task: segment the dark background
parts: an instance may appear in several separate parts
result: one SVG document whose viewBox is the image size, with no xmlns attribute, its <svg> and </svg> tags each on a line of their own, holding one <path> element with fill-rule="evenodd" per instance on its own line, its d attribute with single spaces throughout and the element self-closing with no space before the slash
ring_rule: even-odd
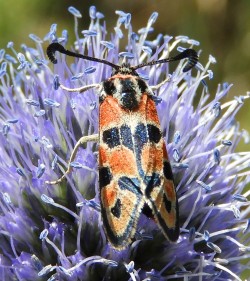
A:
<svg viewBox="0 0 250 281">
<path fill-rule="evenodd" d="M 206 64 L 209 54 L 212 54 L 217 60 L 217 64 L 210 66 L 214 73 L 214 79 L 208 82 L 210 94 L 214 95 L 218 84 L 224 82 L 233 83 L 234 87 L 230 91 L 229 95 L 227 99 L 231 99 L 235 96 L 244 95 L 250 90 L 250 9 L 250 1 L 246 0 L 207 0 L 135 0 L 81 0 L 11 0 L 5 1 L 1 0 L 0 5 L 1 16 L 0 19 L 0 48 L 5 48 L 8 41 L 13 41 L 17 51 L 21 43 L 31 45 L 35 44 L 28 37 L 29 33 L 34 33 L 42 38 L 49 30 L 51 23 L 58 23 L 58 31 L 68 28 L 71 44 L 74 40 L 73 25 L 73 16 L 66 10 L 70 5 L 74 6 L 82 12 L 83 17 L 79 22 L 79 30 L 87 29 L 89 24 L 88 10 L 91 5 L 95 5 L 98 11 L 102 12 L 105 16 L 108 31 L 112 31 L 118 16 L 114 15 L 115 10 L 121 10 L 132 13 L 132 22 L 134 30 L 144 27 L 149 17 L 154 10 L 160 13 L 157 21 L 154 25 L 155 31 L 154 35 L 161 33 L 175 36 L 180 35 L 186 35 L 193 39 L 197 40 L 202 44 L 196 49 L 203 49 L 200 58 L 201 63 Z M 250 100 L 246 100 L 243 108 L 237 116 L 237 118 L 241 123 L 241 127 L 250 131 Z M 248 150 L 250 145 L 241 144 L 241 149 Z"/>
</svg>

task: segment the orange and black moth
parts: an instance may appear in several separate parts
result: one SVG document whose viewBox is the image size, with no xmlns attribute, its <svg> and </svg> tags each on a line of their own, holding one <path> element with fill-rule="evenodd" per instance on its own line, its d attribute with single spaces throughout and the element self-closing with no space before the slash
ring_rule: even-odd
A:
<svg viewBox="0 0 250 281">
<path fill-rule="evenodd" d="M 187 49 L 175 57 L 133 66 L 126 64 L 119 66 L 107 61 L 86 56 L 66 50 L 60 43 L 51 43 L 46 51 L 52 63 L 56 63 L 54 53 L 58 51 L 67 55 L 107 64 L 113 68 L 112 76 L 99 84 L 95 84 L 76 89 L 69 89 L 61 85 L 66 90 L 83 92 L 94 87 L 98 89 L 99 101 L 99 177 L 101 213 L 103 223 L 107 238 L 115 248 L 122 249 L 132 242 L 134 238 L 139 218 L 141 213 L 151 214 L 167 239 L 175 242 L 179 236 L 179 224 L 178 203 L 171 166 L 161 130 L 156 108 L 153 89 L 157 89 L 164 83 L 151 87 L 137 74 L 136 69 L 146 66 L 189 58 L 183 72 L 189 71 L 198 61 L 197 53 L 192 49 Z M 77 149 L 74 149 L 70 162 L 74 159 Z M 64 176 L 56 181 L 47 183 L 59 183 Z M 85 142 L 84 137 L 79 143 Z M 69 167 L 66 173 L 70 171 Z"/>
</svg>

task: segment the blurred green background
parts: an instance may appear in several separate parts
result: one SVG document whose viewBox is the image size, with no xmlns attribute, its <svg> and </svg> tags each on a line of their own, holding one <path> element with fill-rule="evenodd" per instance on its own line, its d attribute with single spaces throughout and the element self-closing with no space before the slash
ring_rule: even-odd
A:
<svg viewBox="0 0 250 281">
<path fill-rule="evenodd" d="M 17 50 L 21 43 L 34 44 L 28 37 L 29 33 L 34 33 L 42 38 L 48 31 L 52 23 L 58 23 L 58 32 L 65 28 L 69 30 L 70 42 L 73 42 L 74 37 L 73 28 L 73 16 L 66 10 L 71 4 L 81 11 L 83 18 L 79 21 L 80 29 L 87 29 L 89 22 L 88 9 L 90 5 L 95 5 L 100 12 L 104 13 L 108 30 L 111 31 L 117 17 L 114 13 L 115 10 L 121 10 L 132 13 L 133 30 L 136 30 L 144 26 L 153 11 L 159 11 L 159 17 L 157 21 L 154 25 L 155 29 L 155 35 L 159 33 L 174 35 L 186 35 L 193 39 L 200 40 L 202 52 L 200 59 L 201 63 L 205 64 L 210 53 L 217 59 L 217 63 L 211 67 L 214 72 L 214 79 L 208 82 L 210 94 L 214 94 L 218 83 L 228 82 L 235 84 L 228 96 L 228 100 L 238 95 L 245 95 L 247 91 L 250 91 L 250 85 L 249 81 L 250 75 L 250 0 L 244 0 L 239 1 L 227 0 L 139 0 L 135 1 L 131 0 L 94 0 L 90 1 L 86 0 L 17 0 L 0 1 L 0 9 L 1 13 L 0 22 L 0 48 L 5 48 L 8 41 L 14 41 Z M 250 99 L 245 101 L 245 105 L 236 118 L 241 122 L 241 127 L 250 131 Z M 248 145 L 242 143 L 240 149 L 249 150 L 250 144 Z"/>
<path fill-rule="evenodd" d="M 68 28 L 71 44 L 74 39 L 73 24 L 73 16 L 66 10 L 71 5 L 79 9 L 83 16 L 79 23 L 79 29 L 88 29 L 89 21 L 88 10 L 91 5 L 95 5 L 98 11 L 104 13 L 108 31 L 112 31 L 117 18 L 114 10 L 121 10 L 132 13 L 132 22 L 134 31 L 144 26 L 153 11 L 159 12 L 159 18 L 154 25 L 155 31 L 154 35 L 161 33 L 175 36 L 180 35 L 186 35 L 201 42 L 201 46 L 195 49 L 202 49 L 200 60 L 202 64 L 206 64 L 210 53 L 217 59 L 217 64 L 213 65 L 214 79 L 208 82 L 210 94 L 215 95 L 218 83 L 228 82 L 234 84 L 227 98 L 229 100 L 238 95 L 245 95 L 250 88 L 250 0 L 244 0 L 239 1 L 227 0 L 115 0 L 21 0 L 0 0 L 0 9 L 1 13 L 0 22 L 0 48 L 5 48 L 9 40 L 14 42 L 16 50 L 20 50 L 20 44 L 35 45 L 28 36 L 31 32 L 42 38 L 47 34 L 52 23 L 57 23 L 59 32 Z M 245 101 L 243 108 L 237 116 L 237 120 L 241 122 L 241 127 L 250 132 L 250 99 Z M 242 142 L 238 150 L 249 150 L 250 145 Z"/>
</svg>

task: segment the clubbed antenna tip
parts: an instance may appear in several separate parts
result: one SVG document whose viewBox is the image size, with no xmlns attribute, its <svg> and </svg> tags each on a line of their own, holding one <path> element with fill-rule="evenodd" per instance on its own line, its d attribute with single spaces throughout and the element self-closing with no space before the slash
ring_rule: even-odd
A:
<svg viewBox="0 0 250 281">
<path fill-rule="evenodd" d="M 188 62 L 186 66 L 184 67 L 183 72 L 187 72 L 188 71 L 195 66 L 198 61 L 198 56 L 197 52 L 193 49 L 186 49 L 181 53 L 173 57 L 170 57 L 168 58 L 155 61 L 152 61 L 147 63 L 143 63 L 139 65 L 132 67 L 132 69 L 137 70 L 135 69 L 141 68 L 145 66 L 150 66 L 169 62 L 181 60 L 187 58 L 188 58 Z"/>
<path fill-rule="evenodd" d="M 188 71 L 196 65 L 198 61 L 198 56 L 197 52 L 193 49 L 186 49 L 185 51 L 180 54 L 184 54 L 188 60 L 188 62 L 186 66 L 184 67 L 183 72 L 187 72 Z"/>
<path fill-rule="evenodd" d="M 57 63 L 57 59 L 55 57 L 55 52 L 58 51 L 62 53 L 66 53 L 63 51 L 66 51 L 64 47 L 61 44 L 57 43 L 51 43 L 47 48 L 47 55 L 50 60 L 53 64 L 56 64 Z"/>
<path fill-rule="evenodd" d="M 57 59 L 55 57 L 55 52 L 57 51 L 66 55 L 70 56 L 84 59 L 101 63 L 108 65 L 115 69 L 119 69 L 119 66 L 105 60 L 87 56 L 70 51 L 65 49 L 61 44 L 57 43 L 51 43 L 47 48 L 47 54 L 51 62 L 55 64 L 57 63 Z"/>
<path fill-rule="evenodd" d="M 172 57 L 165 59 L 154 61 L 147 63 L 143 63 L 136 66 L 132 66 L 131 69 L 134 70 L 141 68 L 145 66 L 149 66 L 175 61 L 181 60 L 187 58 L 188 58 L 188 62 L 186 66 L 184 67 L 183 72 L 187 72 L 188 71 L 195 66 L 198 61 L 198 57 L 197 52 L 193 49 L 186 49 L 181 53 L 174 57 Z M 47 54 L 50 60 L 53 64 L 57 64 L 57 60 L 55 57 L 55 52 L 57 51 L 66 55 L 70 56 L 84 59 L 101 63 L 108 65 L 117 70 L 121 67 L 110 62 L 105 60 L 87 56 L 66 50 L 61 44 L 57 43 L 52 43 L 48 46 L 47 50 Z"/>
</svg>

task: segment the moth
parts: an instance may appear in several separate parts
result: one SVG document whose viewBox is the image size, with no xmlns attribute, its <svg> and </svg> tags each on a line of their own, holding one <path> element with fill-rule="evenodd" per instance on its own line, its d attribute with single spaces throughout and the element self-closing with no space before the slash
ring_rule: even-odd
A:
<svg viewBox="0 0 250 281">
<path fill-rule="evenodd" d="M 47 54 L 52 63 L 57 63 L 55 56 L 56 51 L 66 55 L 109 65 L 113 70 L 111 77 L 99 84 L 93 84 L 74 89 L 67 88 L 61 84 L 60 87 L 68 91 L 84 92 L 91 88 L 96 88 L 99 96 L 99 135 L 83 136 L 77 143 L 71 155 L 69 163 L 73 161 L 80 146 L 89 141 L 99 141 L 99 183 L 101 212 L 103 224 L 107 238 L 115 249 L 123 249 L 134 239 L 139 217 L 142 212 L 146 213 L 149 209 L 156 222 L 167 239 L 175 242 L 179 236 L 179 219 L 178 200 L 176 194 L 173 175 L 168 155 L 160 127 L 160 123 L 157 113 L 153 90 L 159 89 L 166 81 L 154 86 L 150 86 L 137 74 L 137 69 L 147 66 L 181 60 L 187 58 L 188 60 L 182 72 L 187 72 L 197 64 L 198 56 L 194 49 L 187 49 L 176 56 L 141 64 L 134 66 L 124 63 L 119 66 L 102 59 L 87 56 L 67 50 L 59 43 L 51 43 L 47 49 Z M 61 182 L 71 170 L 70 166 L 60 179 L 46 183 L 52 184 Z"/>
</svg>

